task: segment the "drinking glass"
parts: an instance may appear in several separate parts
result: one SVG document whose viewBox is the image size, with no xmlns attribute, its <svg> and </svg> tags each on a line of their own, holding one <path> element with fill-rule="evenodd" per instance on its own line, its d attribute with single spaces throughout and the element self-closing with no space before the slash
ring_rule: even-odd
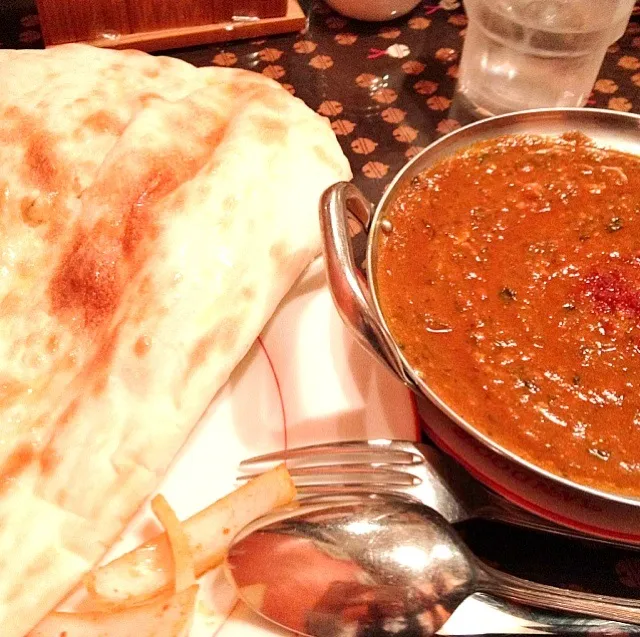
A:
<svg viewBox="0 0 640 637">
<path fill-rule="evenodd" d="M 609 45 L 623 32 L 630 15 L 630 0 L 463 0 L 469 21 L 461 60 L 458 90 L 481 114 L 492 115 L 518 110 L 555 106 L 576 107 L 586 103 Z"/>
</svg>

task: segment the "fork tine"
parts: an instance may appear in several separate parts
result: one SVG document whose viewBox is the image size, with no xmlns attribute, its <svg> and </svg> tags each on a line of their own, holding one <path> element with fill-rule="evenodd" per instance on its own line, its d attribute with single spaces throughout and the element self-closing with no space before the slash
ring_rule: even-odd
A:
<svg viewBox="0 0 640 637">
<path fill-rule="evenodd" d="M 327 485 L 323 486 L 319 485 L 317 486 L 302 486 L 297 489 L 299 499 L 313 498 L 315 496 L 335 496 L 337 497 L 356 494 L 377 495 L 391 495 L 407 499 L 413 501 L 420 501 L 411 494 L 395 489 L 386 488 L 383 486 L 347 486 L 341 487 L 338 485 Z"/>
<path fill-rule="evenodd" d="M 408 476 L 413 474 L 394 469 L 394 465 L 385 463 L 360 463 L 356 464 L 344 464 L 336 466 L 332 465 L 306 467 L 295 467 L 289 470 L 290 475 L 294 476 L 317 475 L 329 475 L 333 474 L 348 475 L 355 475 L 365 473 L 368 475 L 375 473 L 379 475 L 399 475 Z"/>
<path fill-rule="evenodd" d="M 316 473 L 326 470 L 349 470 L 370 471 L 393 468 L 399 471 L 408 469 L 424 462 L 415 462 L 412 456 L 408 456 L 405 452 L 388 452 L 384 458 L 380 458 L 378 453 L 371 452 L 367 454 L 357 455 L 349 453 L 332 455 L 326 455 L 321 457 L 311 456 L 300 457 L 292 459 L 283 459 L 290 473 L 294 470 L 307 469 Z M 250 463 L 239 467 L 242 477 L 248 478 L 258 475 L 268 469 L 273 463 L 262 463 Z"/>
<path fill-rule="evenodd" d="M 422 482 L 421 478 L 409 472 L 367 465 L 341 465 L 329 467 L 307 467 L 290 469 L 289 473 L 297 488 L 302 486 L 339 485 L 387 485 L 397 487 L 411 487 L 420 485 Z M 239 476 L 238 481 L 247 481 L 251 476 Z"/>
<path fill-rule="evenodd" d="M 288 471 L 291 476 L 316 475 L 338 473 L 368 472 L 386 470 L 397 472 L 403 471 L 411 465 L 400 465 L 396 463 L 380 462 L 370 462 L 363 461 L 352 463 L 339 463 L 323 464 L 317 465 L 312 463 L 296 465 L 288 467 Z M 258 475 L 262 474 L 266 469 L 263 467 L 254 469 L 250 468 L 243 471 L 237 478 L 238 480 L 247 481 Z"/>
<path fill-rule="evenodd" d="M 293 476 L 295 487 L 332 485 L 333 486 L 371 486 L 376 485 L 394 487 L 410 487 L 419 485 L 422 481 L 414 475 L 402 472 L 390 471 L 375 471 L 377 472 L 341 473 L 328 473 L 320 475 L 311 473 L 305 473 L 301 475 Z"/>
<path fill-rule="evenodd" d="M 373 456 L 376 462 L 382 462 L 386 464 L 403 464 L 408 465 L 422 463 L 423 459 L 417 453 L 404 449 L 394 441 L 386 440 L 375 440 L 371 441 L 350 441 L 335 443 L 313 445 L 284 450 L 243 460 L 239 465 L 242 470 L 251 469 L 263 464 L 277 462 L 301 461 L 307 464 L 312 464 L 321 466 L 326 465 L 344 464 L 345 460 L 349 463 L 360 455 Z M 317 458 L 316 462 L 311 463 L 310 458 Z M 372 459 L 365 463 L 370 464 Z"/>
<path fill-rule="evenodd" d="M 279 461 L 313 454 L 334 453 L 340 453 L 344 451 L 370 451 L 374 448 L 388 448 L 391 441 L 385 440 L 380 440 L 378 446 L 370 445 L 368 441 L 363 441 L 355 440 L 353 441 L 344 441 L 333 443 L 323 443 L 298 447 L 257 456 L 244 460 L 240 463 L 240 467 L 246 464 Z"/>
</svg>

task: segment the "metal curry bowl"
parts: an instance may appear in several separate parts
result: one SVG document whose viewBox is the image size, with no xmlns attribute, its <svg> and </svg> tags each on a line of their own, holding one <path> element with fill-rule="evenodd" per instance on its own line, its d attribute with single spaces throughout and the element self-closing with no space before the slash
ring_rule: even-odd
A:
<svg viewBox="0 0 640 637">
<path fill-rule="evenodd" d="M 570 131 L 580 131 L 602 146 L 640 155 L 640 115 L 595 109 L 553 108 L 518 112 L 480 121 L 461 128 L 435 141 L 404 166 L 394 179 L 376 209 L 352 183 L 337 183 L 324 193 L 320 208 L 320 216 L 328 281 L 335 304 L 343 320 L 363 346 L 419 396 L 427 398 L 455 423 L 492 450 L 521 466 L 544 477 L 592 496 L 640 507 L 640 497 L 621 495 L 585 485 L 552 473 L 499 444 L 454 411 L 420 376 L 406 360 L 388 328 L 378 302 L 375 276 L 379 235 L 385 213 L 397 196 L 413 178 L 435 163 L 476 142 L 510 134 L 560 135 Z M 354 221 L 366 232 L 366 270 L 356 264 L 351 227 Z"/>
</svg>

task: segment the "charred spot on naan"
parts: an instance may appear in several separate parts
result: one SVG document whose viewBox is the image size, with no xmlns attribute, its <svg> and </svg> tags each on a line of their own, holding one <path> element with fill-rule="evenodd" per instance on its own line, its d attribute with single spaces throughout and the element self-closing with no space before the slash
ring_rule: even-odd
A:
<svg viewBox="0 0 640 637">
<path fill-rule="evenodd" d="M 10 191 L 9 182 L 5 179 L 0 180 L 0 219 L 2 216 L 2 214 L 6 208 L 10 198 Z"/>
<path fill-rule="evenodd" d="M 22 579 L 18 579 L 13 581 L 11 586 L 6 594 L 6 603 L 11 604 L 18 598 L 23 595 L 26 588 L 26 580 Z M 62 637 L 67 637 L 63 635 Z"/>
<path fill-rule="evenodd" d="M 42 199 L 38 197 L 34 197 L 24 196 L 20 202 L 21 217 L 26 224 L 32 227 L 36 227 L 46 222 L 48 215 L 46 206 L 42 205 Z"/>
<path fill-rule="evenodd" d="M 176 187 L 179 182 L 175 171 L 162 169 L 152 174 L 146 185 L 132 190 L 134 201 L 123 201 L 123 210 L 112 211 L 112 217 L 100 220 L 93 229 L 79 228 L 69 250 L 62 259 L 51 281 L 49 292 L 53 311 L 57 314 L 75 320 L 81 316 L 84 326 L 96 328 L 112 317 L 121 301 L 126 286 L 131 283 L 145 262 L 149 251 L 146 243 L 155 241 L 159 232 L 152 204 Z"/>
<path fill-rule="evenodd" d="M 25 223 L 33 227 L 56 220 L 58 215 L 66 216 L 63 206 L 58 203 L 62 193 L 75 191 L 79 184 L 74 164 L 65 160 L 61 150 L 62 139 L 59 135 L 44 128 L 42 121 L 32 114 L 16 107 L 10 107 L 0 112 L 0 143 L 15 144 L 19 140 L 23 150 L 22 161 L 19 165 L 21 183 L 25 185 L 27 194 L 15 202 Z M 10 191 L 6 190 L 2 196 L 5 208 L 10 200 Z"/>
<path fill-rule="evenodd" d="M 15 105 L 10 105 L 0 112 L 1 120 L 5 125 L 11 120 L 19 120 L 24 112 L 21 108 Z"/>
<path fill-rule="evenodd" d="M 133 350 L 137 357 L 141 358 L 147 355 L 151 349 L 152 345 L 152 339 L 148 335 L 144 334 L 139 336 L 134 345 Z"/>
<path fill-rule="evenodd" d="M 22 445 L 15 449 L 0 466 L 0 496 L 7 492 L 6 491 L 10 489 L 14 482 L 32 463 L 36 457 L 34 450 L 30 445 Z"/>
<path fill-rule="evenodd" d="M 238 198 L 234 195 L 226 195 L 222 203 L 222 210 L 226 213 L 230 214 L 235 212 L 238 207 Z"/>
<path fill-rule="evenodd" d="M 249 286 L 243 286 L 240 291 L 241 297 L 246 301 L 252 301 L 256 296 L 256 288 Z"/>
<path fill-rule="evenodd" d="M 266 144 L 285 144 L 290 129 L 286 123 L 276 117 L 265 116 L 258 117 L 254 122 L 259 131 L 259 136 L 261 141 Z"/>
<path fill-rule="evenodd" d="M 124 321 L 124 318 L 102 336 L 99 347 L 85 367 L 84 374 L 88 377 L 87 380 L 92 379 L 92 394 L 97 395 L 102 393 L 106 387 L 111 367 L 120 339 L 120 335 Z"/>
<path fill-rule="evenodd" d="M 51 333 L 47 339 L 46 347 L 46 351 L 51 354 L 55 354 L 58 350 L 60 345 L 60 341 L 57 335 Z"/>
<path fill-rule="evenodd" d="M 290 106 L 290 97 L 287 91 L 286 91 L 279 86 L 274 87 L 270 85 L 265 85 L 263 86 L 256 87 L 257 98 L 261 106 L 272 111 L 274 115 L 280 114 L 281 118 L 283 111 L 289 110 Z"/>
<path fill-rule="evenodd" d="M 55 237 L 64 225 L 69 212 L 62 202 L 58 191 L 51 191 L 49 192 L 38 192 L 28 196 L 23 196 L 19 203 L 21 217 L 24 223 L 29 226 L 35 228 L 44 224 L 48 224 L 47 234 L 46 235 L 48 239 Z M 76 187 L 75 180 L 71 185 Z"/>
<path fill-rule="evenodd" d="M 238 338 L 239 326 L 242 324 L 239 318 L 230 317 L 223 320 L 215 327 L 197 341 L 187 360 L 184 377 L 187 381 L 208 358 L 213 350 L 224 353 L 233 348 Z"/>
<path fill-rule="evenodd" d="M 101 132 L 99 133 L 107 132 L 116 135 L 120 135 L 125 128 L 126 124 L 117 113 L 103 109 L 92 113 L 83 120 L 82 127 L 90 133 Z"/>
<path fill-rule="evenodd" d="M 62 190 L 65 185 L 71 181 L 71 171 L 69 162 L 63 161 L 59 154 L 59 140 L 56 135 L 40 127 L 35 118 L 27 118 L 21 123 L 26 144 L 23 170 L 26 183 L 33 183 L 40 188 L 48 192 Z"/>
<path fill-rule="evenodd" d="M 124 274 L 119 264 L 122 253 L 122 242 L 116 237 L 111 236 L 106 232 L 97 231 L 91 234 L 82 229 L 59 264 L 50 282 L 49 293 L 52 308 L 55 314 L 76 323 L 79 318 L 84 326 L 93 328 L 100 325 L 107 319 L 111 318 L 118 305 L 125 285 Z"/>
<path fill-rule="evenodd" d="M 56 431 L 58 432 L 63 431 L 66 426 L 70 423 L 77 413 L 80 405 L 80 401 L 79 398 L 75 398 L 63 411 L 56 421 Z"/>
<path fill-rule="evenodd" d="M 246 85 L 236 84 L 231 83 L 223 86 L 221 88 L 226 94 L 230 99 L 234 100 L 239 98 L 255 88 L 251 85 Z"/>
<path fill-rule="evenodd" d="M 25 572 L 25 578 L 27 581 L 41 577 L 45 573 L 46 573 L 56 559 L 51 552 L 41 552 L 36 559 L 31 560 Z M 66 637 L 63 632 L 59 637 Z"/>
<path fill-rule="evenodd" d="M 2 298 L 0 298 L 0 316 L 8 316 L 16 314 L 20 309 L 23 299 L 23 295 L 15 290 L 11 290 Z"/>
<path fill-rule="evenodd" d="M 50 445 L 43 450 L 38 459 L 41 473 L 45 477 L 52 474 L 58 465 L 61 459 L 61 455 Z"/>
<path fill-rule="evenodd" d="M 282 241 L 271 246 L 269 250 L 269 255 L 274 262 L 277 271 L 285 271 L 290 260 L 290 250 L 287 244 Z"/>
<path fill-rule="evenodd" d="M 23 382 L 9 376 L 0 378 L 0 408 L 5 409 L 23 397 L 29 391 L 29 386 Z"/>
<path fill-rule="evenodd" d="M 81 405 L 81 397 L 76 397 L 66 406 L 60 415 L 55 418 L 54 425 L 49 439 L 46 443 L 37 453 L 34 447 L 30 447 L 32 456 L 30 462 L 38 462 L 40 474 L 44 476 L 51 475 L 57 467 L 64 454 L 58 452 L 56 442 L 59 437 L 64 433 L 77 415 Z"/>
<path fill-rule="evenodd" d="M 149 106 L 153 101 L 162 99 L 160 95 L 154 92 L 149 92 L 139 95 L 138 99 L 143 107 Z"/>
</svg>

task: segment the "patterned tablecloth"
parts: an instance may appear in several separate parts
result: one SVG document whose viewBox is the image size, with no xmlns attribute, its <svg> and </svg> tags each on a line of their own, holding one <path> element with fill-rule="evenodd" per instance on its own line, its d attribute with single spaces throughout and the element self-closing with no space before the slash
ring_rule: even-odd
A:
<svg viewBox="0 0 640 637">
<path fill-rule="evenodd" d="M 383 24 L 353 22 L 336 14 L 318 0 L 314 0 L 305 6 L 310 18 L 306 33 L 174 51 L 169 53 L 197 65 L 235 66 L 254 70 L 275 79 L 317 111 L 327 116 L 353 168 L 355 184 L 373 201 L 377 201 L 399 168 L 431 141 L 468 122 L 454 98 L 458 64 L 467 21 L 463 8 L 457 0 L 427 0 L 408 16 Z M 460 528 L 473 549 L 491 563 L 510 572 L 565 587 L 640 598 L 640 553 L 564 540 L 484 522 L 472 522 Z M 640 3 L 623 37 L 609 49 L 588 105 L 592 106 L 640 113 Z M 0 47 L 42 47 L 37 11 L 32 0 L 15 0 L 0 4 Z"/>
</svg>

